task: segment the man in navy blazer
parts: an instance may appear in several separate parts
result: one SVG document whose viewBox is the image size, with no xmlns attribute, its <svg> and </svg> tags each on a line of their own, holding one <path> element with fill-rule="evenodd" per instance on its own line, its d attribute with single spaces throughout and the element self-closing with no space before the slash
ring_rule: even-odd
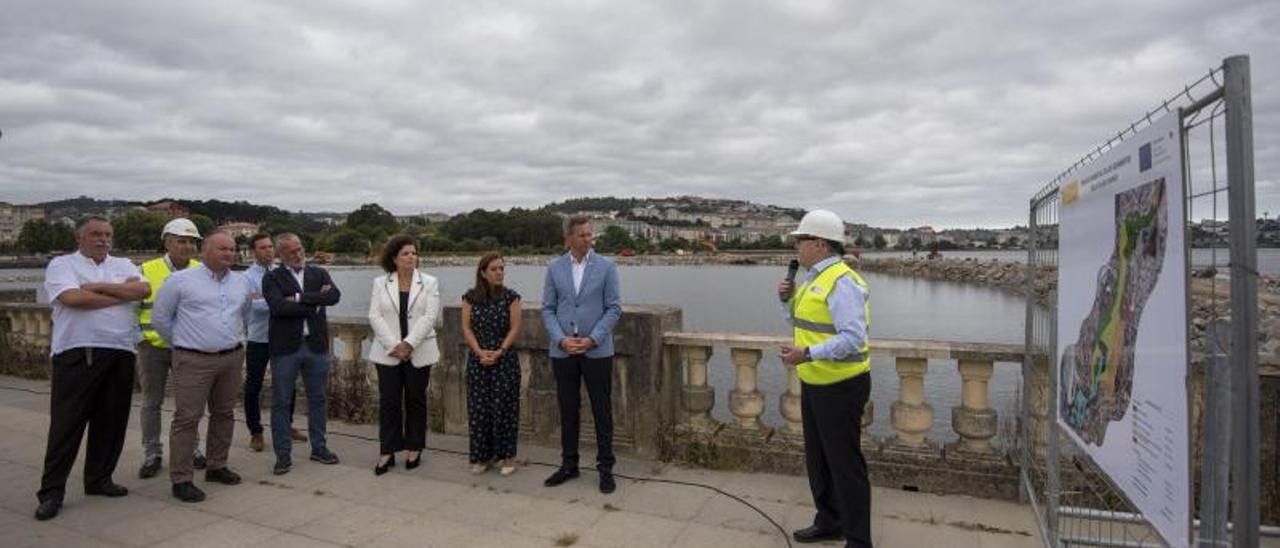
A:
<svg viewBox="0 0 1280 548">
<path fill-rule="evenodd" d="M 617 489 L 611 469 L 615 462 L 612 447 L 611 393 L 614 349 L 612 331 L 621 315 L 619 284 L 615 264 L 592 251 L 593 236 L 590 223 L 586 217 L 577 216 L 566 219 L 564 231 L 568 252 L 549 263 L 543 288 L 542 314 L 550 343 L 550 355 L 556 382 L 561 424 L 562 466 L 543 483 L 547 486 L 555 486 L 578 476 L 578 459 L 580 386 L 585 383 L 590 401 L 596 432 L 599 487 L 602 493 L 610 493 Z"/>
<path fill-rule="evenodd" d="M 272 412 L 271 417 L 272 445 L 277 459 L 272 473 L 279 475 L 287 473 L 292 467 L 291 406 L 283 402 L 293 402 L 297 376 L 302 376 L 306 394 L 308 413 L 308 431 L 311 448 L 310 459 L 325 464 L 337 464 L 340 460 L 326 445 L 326 391 L 330 366 L 328 354 L 329 340 L 325 307 L 336 305 L 340 298 L 340 293 L 327 271 L 322 268 L 306 264 L 303 244 L 298 236 L 286 232 L 275 237 L 282 264 L 264 275 L 262 285 L 263 295 L 270 309 L 268 335 L 272 374 Z"/>
</svg>

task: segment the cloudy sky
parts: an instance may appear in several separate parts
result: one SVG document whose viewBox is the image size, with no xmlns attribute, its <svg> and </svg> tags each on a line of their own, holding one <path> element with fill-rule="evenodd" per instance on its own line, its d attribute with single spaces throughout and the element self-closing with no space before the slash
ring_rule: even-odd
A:
<svg viewBox="0 0 1280 548">
<path fill-rule="evenodd" d="M 837 211 L 848 220 L 880 226 L 996 227 L 1026 222 L 1028 196 L 1085 152 L 1232 54 L 1252 57 L 1258 213 L 1280 209 L 1280 2 L 1223 0 L 916 2 L 788 1 L 560 2 L 423 2 L 404 0 L 245 2 L 6 0 L 0 36 L 0 201 L 28 203 L 81 195 L 142 200 L 171 196 L 251 201 L 290 209 L 344 211 L 375 201 L 400 214 L 538 205 L 570 197 L 695 195 Z"/>
</svg>

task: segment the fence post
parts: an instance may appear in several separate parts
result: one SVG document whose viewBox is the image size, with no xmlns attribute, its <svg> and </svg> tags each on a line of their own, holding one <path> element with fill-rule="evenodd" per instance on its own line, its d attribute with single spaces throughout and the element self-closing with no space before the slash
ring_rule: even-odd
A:
<svg viewBox="0 0 1280 548">
<path fill-rule="evenodd" d="M 1228 322 L 1215 320 L 1205 329 L 1209 350 L 1209 359 L 1205 371 L 1204 400 L 1202 418 L 1203 443 L 1202 448 L 1202 478 L 1200 496 L 1200 514 L 1199 545 L 1205 547 L 1220 547 L 1229 545 L 1229 537 L 1227 528 L 1230 460 L 1231 392 L 1231 370 L 1227 360 L 1229 352 L 1226 347 L 1231 336 Z"/>
<path fill-rule="evenodd" d="M 1250 65 L 1248 56 L 1239 55 L 1224 59 L 1224 98 L 1230 232 L 1230 290 L 1232 330 L 1231 356 L 1233 409 L 1232 456 L 1234 467 L 1234 542 L 1236 547 L 1257 548 L 1260 519 L 1259 502 L 1260 458 L 1259 391 L 1257 369 L 1257 303 L 1254 176 Z"/>
</svg>

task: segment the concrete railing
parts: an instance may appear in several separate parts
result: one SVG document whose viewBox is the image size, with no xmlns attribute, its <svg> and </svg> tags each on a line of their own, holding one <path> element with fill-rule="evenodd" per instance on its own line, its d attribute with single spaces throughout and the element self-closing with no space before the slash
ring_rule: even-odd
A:
<svg viewBox="0 0 1280 548">
<path fill-rule="evenodd" d="M 862 444 L 876 484 L 941 492 L 961 492 L 1016 498 L 1016 461 L 991 444 L 998 432 L 998 411 L 991 406 L 989 383 L 999 362 L 1010 375 L 1019 372 L 1024 354 L 1022 346 L 1004 344 L 872 339 L 872 358 L 892 357 L 898 378 L 896 399 L 890 407 L 889 420 L 893 435 L 879 440 L 870 433 L 877 414 L 873 401 L 868 402 L 862 418 Z M 786 387 L 778 394 L 765 394 L 758 385 L 759 371 L 765 353 L 775 353 L 780 345 L 790 343 L 790 338 L 739 334 L 671 332 L 663 338 L 681 362 L 682 385 L 675 446 L 682 459 L 713 467 L 777 470 L 798 473 L 803 471 L 800 395 L 801 385 L 794 367 L 785 367 Z M 934 424 L 934 408 L 924 389 L 925 376 L 930 374 L 931 361 L 952 360 L 957 364 L 952 371 L 934 369 L 933 374 L 959 376 L 962 402 L 951 410 L 951 427 L 959 439 L 945 448 L 929 436 Z M 734 370 L 728 397 L 729 421 L 714 419 L 716 387 L 710 384 L 708 366 L 716 348 L 726 348 Z M 776 427 L 767 426 L 761 419 L 770 405 L 775 405 L 782 422 Z M 1045 433 L 1047 413 L 1030 419 L 1043 422 L 1034 429 Z M 1039 406 L 1047 411 L 1048 390 L 1032 391 L 1045 400 Z"/>
</svg>

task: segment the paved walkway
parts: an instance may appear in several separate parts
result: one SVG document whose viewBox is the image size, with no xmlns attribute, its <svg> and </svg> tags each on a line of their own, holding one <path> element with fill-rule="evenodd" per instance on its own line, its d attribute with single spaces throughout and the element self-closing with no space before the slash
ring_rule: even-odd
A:
<svg viewBox="0 0 1280 548">
<path fill-rule="evenodd" d="M 426 453 L 423 466 L 411 472 L 399 467 L 379 478 L 370 470 L 376 455 L 376 426 L 330 423 L 330 447 L 344 460 L 340 465 L 326 466 L 306 460 L 307 447 L 295 445 L 294 470 L 285 476 L 271 475 L 271 452 L 253 453 L 247 449 L 248 432 L 238 423 L 229 465 L 246 480 L 239 486 L 206 485 L 199 474 L 196 482 L 209 496 L 199 504 L 186 504 L 170 497 L 167 467 L 155 479 L 141 480 L 135 475 L 142 457 L 135 413 L 115 480 L 132 491 L 123 499 L 84 498 L 80 478 L 83 455 L 76 463 L 61 514 L 51 522 L 36 522 L 33 517 L 48 425 L 48 383 L 0 376 L 0 537 L 7 548 L 98 546 L 375 546 L 379 547 L 530 546 L 704 546 L 742 548 L 786 546 L 782 537 L 764 518 L 734 500 L 702 488 L 620 479 L 616 494 L 599 494 L 593 472 L 554 489 L 540 484 L 552 469 L 529 463 L 511 477 L 470 475 L 465 456 L 438 451 Z M 878 547 L 1040 547 L 1029 508 L 1015 504 L 956 496 L 944 497 L 876 488 L 873 494 L 873 539 Z M 810 524 L 813 508 L 803 477 L 698 470 L 622 458 L 615 470 L 621 474 L 710 484 L 753 503 L 789 531 Z M 429 434 L 429 445 L 445 450 L 466 452 L 466 438 Z M 557 450 L 523 445 L 521 459 L 557 463 Z"/>
</svg>

